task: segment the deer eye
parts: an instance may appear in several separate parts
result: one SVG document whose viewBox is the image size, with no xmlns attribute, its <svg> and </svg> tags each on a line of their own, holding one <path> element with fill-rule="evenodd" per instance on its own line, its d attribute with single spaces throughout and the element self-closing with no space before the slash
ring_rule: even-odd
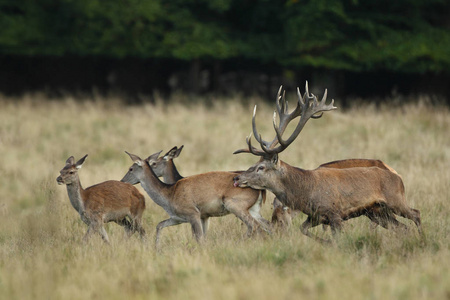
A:
<svg viewBox="0 0 450 300">
<path fill-rule="evenodd" d="M 74 174 L 74 171 L 70 171 L 69 174 L 72 174 L 70 175 Z"/>
<path fill-rule="evenodd" d="M 132 172 L 133 170 L 132 166 L 131 168 L 130 166 L 129 171 Z"/>
<path fill-rule="evenodd" d="M 257 168 L 257 172 L 262 171 L 266 168 L 264 166 L 260 166 Z"/>
<path fill-rule="evenodd" d="M 156 163 L 154 162 L 150 165 L 153 167 L 157 166 L 156 165 Z"/>
</svg>

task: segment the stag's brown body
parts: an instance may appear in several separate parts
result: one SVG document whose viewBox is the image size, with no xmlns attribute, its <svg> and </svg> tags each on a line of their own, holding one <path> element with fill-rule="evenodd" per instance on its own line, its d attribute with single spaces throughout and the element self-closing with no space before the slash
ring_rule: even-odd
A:
<svg viewBox="0 0 450 300">
<path fill-rule="evenodd" d="M 305 213 L 308 217 L 302 226 L 302 232 L 309 236 L 320 240 L 309 233 L 308 228 L 322 224 L 328 224 L 334 232 L 340 229 L 343 221 L 352 218 L 365 215 L 378 224 L 387 228 L 390 224 L 396 226 L 405 226 L 396 220 L 394 214 L 413 220 L 421 232 L 421 223 L 419 211 L 411 208 L 406 204 L 403 181 L 400 176 L 391 168 L 382 162 L 372 161 L 364 162 L 352 159 L 350 160 L 325 164 L 314 170 L 305 170 L 291 166 L 278 159 L 278 154 L 287 148 L 296 138 L 310 118 L 320 118 L 324 112 L 336 109 L 333 105 L 334 101 L 326 105 L 326 90 L 321 101 L 317 100 L 316 96 L 310 95 L 306 84 L 306 91 L 303 98 L 298 90 L 298 105 L 292 113 L 287 113 L 287 103 L 279 90 L 277 97 L 277 109 L 280 120 L 279 126 L 276 125 L 276 111 L 273 120 L 276 137 L 272 142 L 265 141 L 257 132 L 255 122 L 256 106 L 253 115 L 252 122 L 253 132 L 263 151 L 251 146 L 251 136 L 247 138 L 248 149 L 238 150 L 234 153 L 248 152 L 261 157 L 260 161 L 241 174 L 235 177 L 235 186 L 245 187 L 249 186 L 256 189 L 269 189 L 285 205 L 294 210 L 299 210 Z M 298 124 L 289 138 L 285 140 L 281 137 L 289 122 L 300 116 Z M 361 166 L 368 162 L 369 166 Z"/>
<path fill-rule="evenodd" d="M 98 232 L 105 242 L 109 242 L 108 236 L 103 226 L 103 223 L 114 222 L 124 227 L 126 234 L 129 236 L 136 231 L 140 232 L 141 237 L 145 239 L 145 231 L 142 227 L 142 215 L 145 209 L 145 198 L 136 188 L 129 184 L 123 182 L 110 180 L 89 187 L 85 189 L 81 185 L 78 174 L 78 170 L 84 162 L 86 155 L 75 164 L 72 156 L 67 160 L 65 167 L 61 170 L 60 175 L 57 179 L 58 184 L 66 184 L 69 198 L 72 205 L 79 214 L 83 222 L 89 226 L 84 238 L 85 242 L 93 232 Z"/>
<path fill-rule="evenodd" d="M 395 174 L 398 174 L 394 169 L 386 164 L 380 160 L 372 159 L 346 159 L 344 160 L 339 160 L 322 164 L 317 168 L 332 168 L 341 169 L 363 167 L 376 167 L 387 170 Z M 292 210 L 288 207 L 284 205 L 275 197 L 273 204 L 272 224 L 277 224 L 283 227 L 289 227 L 292 221 Z M 396 218 L 393 215 L 392 218 Z M 379 224 L 376 221 L 375 224 Z"/>
</svg>

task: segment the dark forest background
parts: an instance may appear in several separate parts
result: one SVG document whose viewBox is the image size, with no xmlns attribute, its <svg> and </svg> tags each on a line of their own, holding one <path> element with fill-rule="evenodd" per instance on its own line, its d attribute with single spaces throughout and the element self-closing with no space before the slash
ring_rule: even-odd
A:
<svg viewBox="0 0 450 300">
<path fill-rule="evenodd" d="M 294 88 L 308 80 L 319 90 L 326 86 L 334 96 L 344 100 L 352 97 L 381 98 L 394 94 L 415 95 L 425 93 L 439 96 L 449 103 L 450 93 L 450 1 L 438 0 L 339 0 L 290 1 L 248 0 L 150 0 L 0 0 L 0 93 L 13 96 L 41 90 L 54 97 L 62 93 L 82 94 L 91 93 L 120 93 L 132 101 L 137 101 L 144 95 L 151 97 L 156 93 L 168 96 L 174 92 L 185 92 L 194 95 L 210 94 L 227 95 L 238 93 L 245 95 L 255 94 L 272 99 L 281 83 L 288 88 Z"/>
</svg>

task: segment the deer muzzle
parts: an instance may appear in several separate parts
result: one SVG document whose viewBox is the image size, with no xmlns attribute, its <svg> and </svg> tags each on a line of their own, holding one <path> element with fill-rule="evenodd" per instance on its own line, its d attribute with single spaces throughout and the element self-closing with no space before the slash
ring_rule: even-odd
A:
<svg viewBox="0 0 450 300">
<path fill-rule="evenodd" d="M 56 179 L 56 180 L 58 184 L 59 185 L 63 185 L 64 183 L 64 181 L 61 176 L 58 176 Z"/>
</svg>

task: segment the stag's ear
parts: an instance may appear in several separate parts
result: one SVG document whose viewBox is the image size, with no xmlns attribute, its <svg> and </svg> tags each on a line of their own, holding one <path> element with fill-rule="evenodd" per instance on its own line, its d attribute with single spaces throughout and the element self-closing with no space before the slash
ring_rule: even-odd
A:
<svg viewBox="0 0 450 300">
<path fill-rule="evenodd" d="M 75 165 L 76 168 L 79 169 L 81 168 L 85 160 L 88 155 L 87 153 L 86 155 L 79 160 L 77 162 Z"/>
<path fill-rule="evenodd" d="M 279 160 L 278 159 L 278 154 L 274 153 L 276 154 L 272 155 L 271 159 L 270 159 L 272 164 L 277 165 Z"/>
</svg>

